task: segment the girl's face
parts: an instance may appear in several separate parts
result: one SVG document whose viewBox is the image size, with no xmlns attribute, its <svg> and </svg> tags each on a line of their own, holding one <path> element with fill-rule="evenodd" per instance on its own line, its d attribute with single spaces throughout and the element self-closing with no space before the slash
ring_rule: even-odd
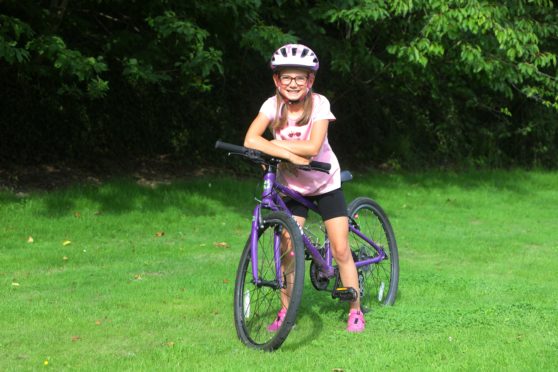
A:
<svg viewBox="0 0 558 372">
<path fill-rule="evenodd" d="M 297 101 L 304 98 L 312 86 L 314 81 L 314 74 L 302 69 L 296 69 L 284 69 L 273 75 L 273 78 L 276 86 L 287 100 L 293 101 Z"/>
</svg>

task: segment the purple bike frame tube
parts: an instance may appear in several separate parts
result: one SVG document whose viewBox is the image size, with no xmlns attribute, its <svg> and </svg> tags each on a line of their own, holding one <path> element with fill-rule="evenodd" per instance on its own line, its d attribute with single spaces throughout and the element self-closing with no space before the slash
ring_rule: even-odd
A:
<svg viewBox="0 0 558 372">
<path fill-rule="evenodd" d="M 258 249 L 257 251 L 258 243 L 258 233 L 260 221 L 260 205 L 257 205 L 254 210 L 253 215 L 251 232 L 250 237 L 251 263 L 258 262 Z M 255 284 L 259 284 L 258 269 L 257 265 L 252 264 L 252 273 L 253 279 Z"/>
<path fill-rule="evenodd" d="M 324 259 L 319 253 L 317 249 L 306 235 L 302 235 L 303 241 L 308 251 L 312 256 L 314 261 L 321 267 L 321 271 L 328 276 L 334 276 L 335 271 L 331 264 L 332 263 L 331 256 L 331 251 L 328 249 L 326 249 L 326 258 Z"/>
<path fill-rule="evenodd" d="M 304 234 L 302 234 L 303 242 L 308 251 L 316 262 L 322 267 L 326 275 L 330 276 L 334 274 L 334 269 L 331 264 L 332 262 L 330 249 L 326 249 L 326 258 L 324 259 L 319 253 L 316 247 L 311 242 L 309 238 Z M 298 193 L 280 184 L 276 184 L 277 189 L 282 193 L 307 207 L 317 213 L 319 213 L 316 205 L 306 199 Z M 277 195 L 277 202 L 290 216 L 291 213 L 286 206 L 283 200 Z"/>
<path fill-rule="evenodd" d="M 313 203 L 305 199 L 302 195 L 297 192 L 286 187 L 280 184 L 276 183 L 275 185 L 278 190 L 282 193 L 307 207 L 317 213 L 319 213 L 317 206 Z"/>
<path fill-rule="evenodd" d="M 276 193 L 275 195 L 274 206 L 276 209 L 282 211 L 290 216 L 292 216 L 292 214 L 281 197 Z"/>
<path fill-rule="evenodd" d="M 274 257 L 275 267 L 276 279 L 281 289 L 283 286 L 283 282 L 281 266 L 281 237 L 279 233 L 275 232 L 274 235 Z"/>
<path fill-rule="evenodd" d="M 275 184 L 276 174 L 272 172 L 267 172 L 264 176 L 264 183 L 262 193 L 262 203 L 265 207 L 269 207 L 275 210 L 275 204 L 271 197 L 273 193 L 273 188 Z"/>
<path fill-rule="evenodd" d="M 351 232 L 352 232 L 362 239 L 367 243 L 373 247 L 379 254 L 379 256 L 361 261 L 355 263 L 357 268 L 368 265 L 378 263 L 386 258 L 386 254 L 385 254 L 384 250 L 363 234 L 357 229 L 350 225 L 349 228 Z"/>
<path fill-rule="evenodd" d="M 303 241 L 310 254 L 322 265 L 328 275 L 332 274 L 334 269 L 331 264 L 332 260 L 331 249 L 326 249 L 326 256 L 325 261 L 318 252 L 316 247 L 311 243 L 307 237 L 303 234 Z M 364 235 L 358 230 L 351 226 L 349 226 L 350 230 L 374 248 L 379 254 L 379 256 L 355 263 L 357 268 L 368 265 L 380 262 L 386 258 L 386 255 L 382 248 L 380 247 Z M 319 212 L 315 204 L 307 200 L 297 192 L 290 189 L 280 184 L 276 183 L 275 186 L 280 192 L 302 204 L 317 213 Z M 281 198 L 277 195 L 278 204 L 286 211 L 290 214 L 290 212 Z"/>
<path fill-rule="evenodd" d="M 326 249 L 326 255 L 325 259 L 328 267 L 331 267 L 333 256 L 332 258 L 332 253 L 329 240 L 326 243 L 325 241 Z"/>
</svg>

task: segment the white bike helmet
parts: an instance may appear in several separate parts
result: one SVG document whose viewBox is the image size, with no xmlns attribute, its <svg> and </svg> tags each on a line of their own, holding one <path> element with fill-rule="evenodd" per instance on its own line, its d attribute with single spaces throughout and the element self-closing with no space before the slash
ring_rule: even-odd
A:
<svg viewBox="0 0 558 372">
<path fill-rule="evenodd" d="M 315 73 L 319 68 L 319 62 L 315 53 L 309 48 L 301 44 L 288 44 L 279 48 L 273 55 L 270 62 L 271 69 L 275 71 L 280 68 L 287 67 L 294 67 L 307 69 Z"/>
</svg>

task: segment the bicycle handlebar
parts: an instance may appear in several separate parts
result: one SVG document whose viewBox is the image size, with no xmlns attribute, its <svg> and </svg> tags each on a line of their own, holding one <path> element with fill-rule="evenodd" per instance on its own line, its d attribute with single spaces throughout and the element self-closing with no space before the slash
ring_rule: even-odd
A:
<svg viewBox="0 0 558 372">
<path fill-rule="evenodd" d="M 243 156 L 253 161 L 263 163 L 275 163 L 277 164 L 281 162 L 281 160 L 270 156 L 260 151 L 228 143 L 223 142 L 219 140 L 215 143 L 215 148 L 227 151 L 231 154 L 235 154 Z M 296 165 L 299 169 L 308 171 L 313 170 L 328 173 L 331 168 L 331 164 L 322 162 L 315 161 L 311 161 L 308 165 Z"/>
</svg>

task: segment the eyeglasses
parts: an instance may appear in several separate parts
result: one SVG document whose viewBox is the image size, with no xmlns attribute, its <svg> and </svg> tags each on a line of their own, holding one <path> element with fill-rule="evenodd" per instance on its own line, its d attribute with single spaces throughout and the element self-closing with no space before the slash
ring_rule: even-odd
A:
<svg viewBox="0 0 558 372">
<path fill-rule="evenodd" d="M 290 85 L 293 80 L 294 80 L 297 85 L 303 85 L 307 82 L 308 78 L 308 76 L 296 76 L 282 75 L 281 74 L 280 79 L 281 84 L 286 85 Z"/>
</svg>

